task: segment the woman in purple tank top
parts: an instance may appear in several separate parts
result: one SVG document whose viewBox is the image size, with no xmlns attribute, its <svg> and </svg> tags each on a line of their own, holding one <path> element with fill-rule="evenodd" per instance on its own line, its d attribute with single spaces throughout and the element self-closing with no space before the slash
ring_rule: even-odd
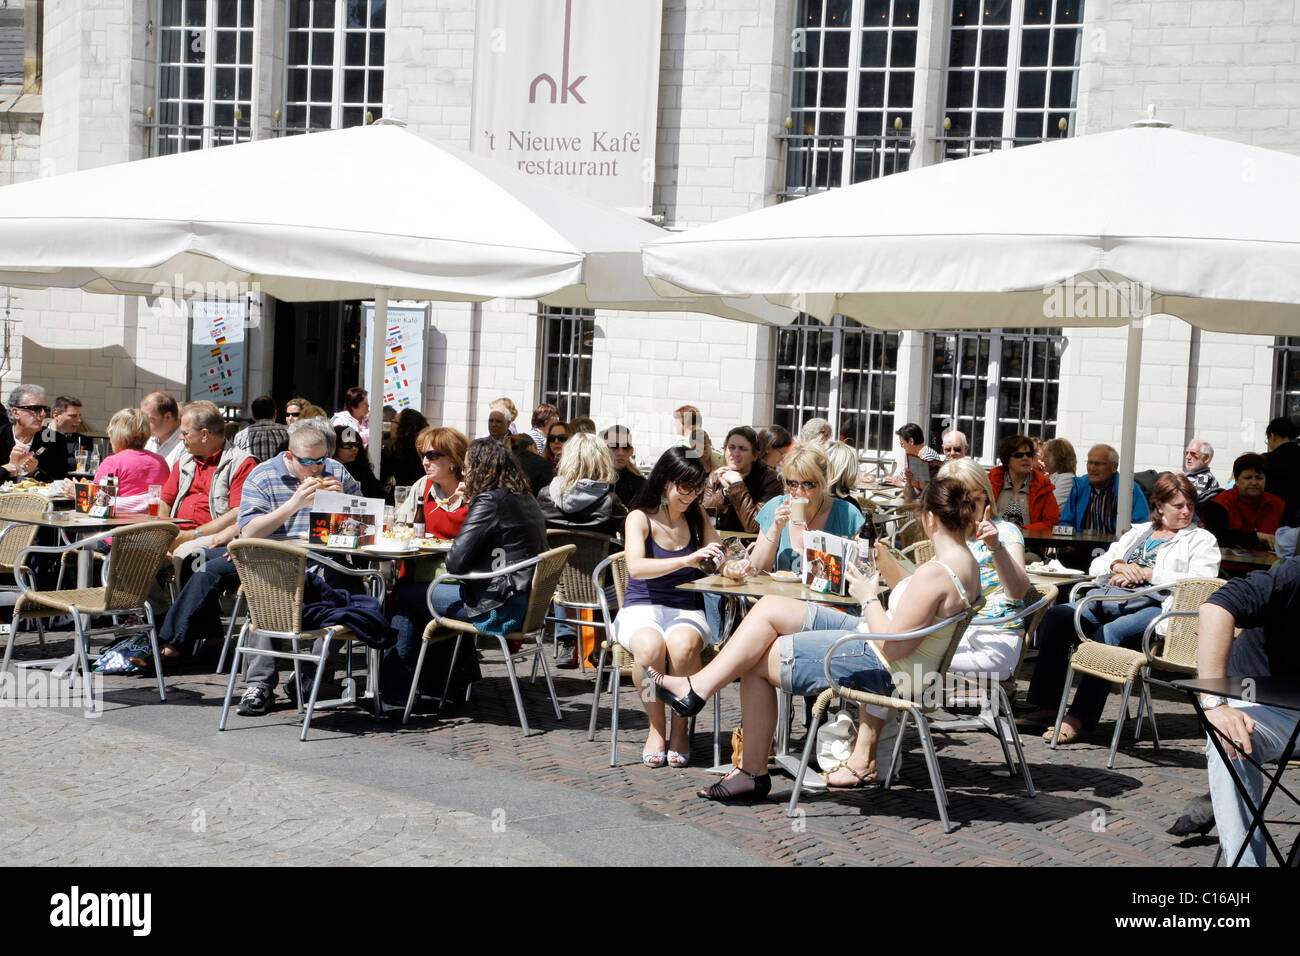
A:
<svg viewBox="0 0 1300 956">
<path fill-rule="evenodd" d="M 660 457 L 626 518 L 624 536 L 629 580 L 624 603 L 615 621 L 615 639 L 635 657 L 634 678 L 638 687 L 645 687 L 647 666 L 685 677 L 701 669 L 700 653 L 710 634 L 699 593 L 679 590 L 676 586 L 702 576 L 698 566 L 706 557 L 718 561 L 722 552 L 719 535 L 706 519 L 699 500 L 709 473 L 694 448 L 672 447 Z M 642 758 L 647 767 L 685 767 L 689 761 L 688 720 L 673 716 L 670 734 L 666 726 L 664 706 L 650 693 L 641 694 L 650 727 Z"/>
</svg>

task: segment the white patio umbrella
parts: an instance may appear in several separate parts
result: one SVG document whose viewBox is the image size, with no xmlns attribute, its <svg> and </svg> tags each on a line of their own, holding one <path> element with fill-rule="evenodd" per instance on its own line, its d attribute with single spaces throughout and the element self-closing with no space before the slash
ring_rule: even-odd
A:
<svg viewBox="0 0 1300 956">
<path fill-rule="evenodd" d="M 1153 121 L 1120 131 L 1079 137 L 930 166 L 763 209 L 646 244 L 643 257 L 646 274 L 659 292 L 761 297 L 827 318 L 838 312 L 880 329 L 996 328 L 1045 326 L 1129 326 L 1118 510 L 1123 522 L 1130 511 L 1143 317 L 1149 314 L 1172 314 L 1202 329 L 1275 335 L 1300 333 L 1300 157 L 1178 131 Z"/>
<path fill-rule="evenodd" d="M 668 234 L 656 226 L 461 150 L 438 145 L 395 124 L 380 125 L 258 141 L 137 161 L 0 188 L 0 286 L 81 288 L 93 292 L 155 295 L 157 282 L 172 286 L 178 274 L 188 283 L 256 283 L 263 292 L 288 301 L 376 298 L 373 342 L 383 342 L 389 297 L 477 302 L 500 297 L 538 300 L 556 306 L 644 311 L 700 311 L 748 321 L 789 321 L 790 311 L 762 302 L 733 306 L 715 296 L 664 299 L 650 289 L 641 271 L 640 244 Z M 369 383 L 372 396 L 382 383 L 383 350 L 373 347 Z"/>
</svg>

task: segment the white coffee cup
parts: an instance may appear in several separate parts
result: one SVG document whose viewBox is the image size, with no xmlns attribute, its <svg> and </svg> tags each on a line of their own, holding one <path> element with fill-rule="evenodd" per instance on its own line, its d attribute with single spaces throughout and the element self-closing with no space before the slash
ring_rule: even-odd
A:
<svg viewBox="0 0 1300 956">
<path fill-rule="evenodd" d="M 808 500 L 804 498 L 791 498 L 789 503 L 790 507 L 791 520 L 793 523 L 801 525 L 806 524 Z"/>
</svg>

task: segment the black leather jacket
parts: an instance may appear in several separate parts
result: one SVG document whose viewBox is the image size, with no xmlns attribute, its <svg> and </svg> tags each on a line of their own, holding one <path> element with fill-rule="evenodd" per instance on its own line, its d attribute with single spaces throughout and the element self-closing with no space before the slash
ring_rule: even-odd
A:
<svg viewBox="0 0 1300 956">
<path fill-rule="evenodd" d="M 476 496 L 470 503 L 465 521 L 446 560 L 447 571 L 452 574 L 493 571 L 538 555 L 547 549 L 545 522 L 536 500 L 530 495 L 515 495 L 503 487 Z M 529 568 L 514 573 L 508 577 L 484 581 L 463 581 L 460 586 L 465 609 L 472 615 L 482 615 L 502 605 L 517 594 L 528 594 L 534 570 Z"/>
</svg>

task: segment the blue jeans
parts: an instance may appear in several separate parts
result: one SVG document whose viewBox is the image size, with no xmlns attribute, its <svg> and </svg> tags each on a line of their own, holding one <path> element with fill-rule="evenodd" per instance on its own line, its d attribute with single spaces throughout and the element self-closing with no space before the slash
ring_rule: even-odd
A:
<svg viewBox="0 0 1300 956">
<path fill-rule="evenodd" d="M 179 591 L 177 598 L 165 616 L 159 631 L 159 640 L 179 648 L 221 634 L 219 599 L 224 591 L 237 585 L 238 575 L 224 548 L 205 550 L 198 565 L 201 569 L 191 574 Z M 258 658 L 269 661 L 274 665 L 274 658 Z"/>
<path fill-rule="evenodd" d="M 407 581 L 393 590 L 390 600 L 390 620 L 398 635 L 396 645 L 383 653 L 381 682 L 384 697 L 391 702 L 404 702 L 410 688 L 423 639 L 424 630 L 432 619 L 426 601 L 430 582 Z M 441 694 L 442 688 L 454 641 L 446 641 L 432 646 L 426 654 L 426 661 L 421 678 L 421 689 L 428 694 Z M 432 604 L 439 615 L 467 621 L 458 583 L 444 582 L 434 588 Z M 471 661 L 476 671 L 477 665 L 472 652 L 460 654 L 463 660 L 458 662 L 458 671 L 464 670 Z"/>
<path fill-rule="evenodd" d="M 1235 858 L 1249 826 L 1251 815 L 1236 788 L 1229 772 L 1212 743 L 1207 740 L 1206 751 L 1212 802 L 1225 864 L 1230 865 Z M 1297 714 L 1291 711 L 1233 700 L 1228 702 L 1228 706 L 1247 711 L 1256 724 L 1251 735 L 1252 758 L 1261 763 L 1277 760 L 1296 725 Z M 1262 797 L 1262 774 L 1243 757 L 1233 760 L 1235 770 L 1256 806 Z M 1266 866 L 1267 844 L 1257 828 L 1240 862 L 1241 866 Z M 1230 743 L 1223 746 L 1231 758 L 1237 756 Z"/>
<path fill-rule="evenodd" d="M 1039 653 L 1027 698 L 1035 707 L 1058 708 L 1067 677 L 1070 652 L 1078 639 L 1073 624 L 1075 605 L 1066 603 L 1047 610 L 1038 632 Z M 1104 613 L 1095 602 L 1089 605 L 1082 614 L 1081 621 L 1085 636 L 1112 646 L 1140 648 L 1142 636 L 1148 624 L 1162 612 L 1159 606 L 1146 608 L 1108 620 L 1099 619 L 1098 612 Z M 1067 714 L 1079 720 L 1085 728 L 1093 728 L 1099 721 L 1111 686 L 1109 682 L 1090 676 L 1082 676 Z"/>
</svg>

